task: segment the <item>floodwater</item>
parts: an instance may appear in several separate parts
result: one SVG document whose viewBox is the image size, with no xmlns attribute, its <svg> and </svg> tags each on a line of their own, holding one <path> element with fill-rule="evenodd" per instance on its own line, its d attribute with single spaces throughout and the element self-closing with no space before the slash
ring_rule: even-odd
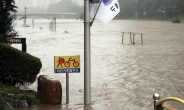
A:
<svg viewBox="0 0 184 110">
<path fill-rule="evenodd" d="M 23 27 L 23 21 L 15 21 L 17 24 L 16 29 L 22 37 L 25 37 L 27 41 L 27 53 L 31 54 L 41 59 L 42 65 L 42 69 L 38 75 L 46 75 L 61 82 L 63 90 L 62 105 L 48 105 L 32 106 L 28 108 L 20 109 L 18 110 L 153 110 L 153 93 L 160 93 L 161 99 L 167 97 L 176 97 L 184 99 L 184 47 L 184 23 L 175 24 L 169 21 L 130 20 L 113 20 L 108 25 L 104 25 L 98 22 L 94 22 L 91 28 L 91 104 L 84 107 L 84 26 L 83 21 L 77 20 L 65 20 L 63 19 L 57 20 L 57 28 L 56 32 L 52 31 L 49 31 L 49 24 L 50 20 L 39 19 L 35 19 L 34 29 L 32 26 L 32 20 L 28 18 L 27 23 L 31 27 Z M 70 79 L 70 97 L 69 104 L 66 104 L 66 79 L 65 81 L 66 75 L 62 73 L 56 74 L 54 72 L 54 56 L 66 56 L 69 55 L 80 55 L 81 59 L 81 73 L 72 73 L 69 75 Z M 135 45 L 130 43 L 130 39 L 128 34 L 125 34 L 123 45 L 122 43 L 122 32 L 143 32 L 143 45 L 141 42 L 140 35 L 135 35 Z M 179 110 L 183 110 L 184 105 L 174 102 L 166 102 L 163 106 L 176 108 Z M 37 81 L 26 88 L 27 89 L 31 89 L 37 91 Z M 13 44 L 12 46 L 21 50 L 21 45 Z M 68 34 L 64 32 L 68 30 Z"/>
</svg>

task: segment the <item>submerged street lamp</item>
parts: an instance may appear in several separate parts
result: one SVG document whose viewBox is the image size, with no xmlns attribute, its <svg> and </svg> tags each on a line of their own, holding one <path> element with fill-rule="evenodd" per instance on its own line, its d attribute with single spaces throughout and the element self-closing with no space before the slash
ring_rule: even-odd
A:
<svg viewBox="0 0 184 110">
<path fill-rule="evenodd" d="M 27 7 L 25 7 L 25 15 L 24 26 L 26 26 L 26 11 Z"/>
</svg>

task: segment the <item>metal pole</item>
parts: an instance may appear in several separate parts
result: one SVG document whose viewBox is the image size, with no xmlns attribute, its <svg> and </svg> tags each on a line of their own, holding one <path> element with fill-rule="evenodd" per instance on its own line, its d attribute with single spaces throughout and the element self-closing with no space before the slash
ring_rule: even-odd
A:
<svg viewBox="0 0 184 110">
<path fill-rule="evenodd" d="M 34 27 L 34 19 L 33 17 L 32 21 L 33 29 Z"/>
<path fill-rule="evenodd" d="M 123 45 L 124 36 L 124 32 L 122 32 L 122 43 Z"/>
<path fill-rule="evenodd" d="M 25 21 L 26 23 L 26 9 L 25 7 L 25 11 L 24 22 L 24 27 L 26 25 Z"/>
<path fill-rule="evenodd" d="M 132 33 L 130 31 L 130 41 L 132 45 Z"/>
<path fill-rule="evenodd" d="M 55 18 L 55 32 L 56 30 L 56 16 Z"/>
<path fill-rule="evenodd" d="M 164 21 L 165 19 L 165 12 L 166 14 L 165 9 L 165 4 L 164 7 Z"/>
<path fill-rule="evenodd" d="M 69 104 L 69 73 L 66 73 L 66 104 Z"/>
<path fill-rule="evenodd" d="M 90 4 L 89 0 L 84 0 L 84 104 L 90 104 L 91 102 L 91 70 L 90 59 L 91 61 L 90 54 L 90 14 L 89 16 L 90 10 Z"/>
<path fill-rule="evenodd" d="M 25 27 L 26 25 L 26 11 L 27 7 L 25 7 Z"/>
<path fill-rule="evenodd" d="M 136 1 L 136 8 L 135 17 L 137 21 L 137 0 Z"/>
<path fill-rule="evenodd" d="M 54 22 L 53 24 L 54 17 L 52 17 L 52 32 L 53 30 L 53 26 Z"/>
<path fill-rule="evenodd" d="M 143 45 L 143 36 L 141 32 L 141 39 Z"/>
<path fill-rule="evenodd" d="M 157 93 L 156 92 L 153 96 L 154 102 L 154 110 L 157 110 L 156 104 L 158 101 L 160 97 L 161 96 Z"/>
<path fill-rule="evenodd" d="M 135 34 L 133 34 L 133 44 L 135 44 L 134 39 L 135 41 Z"/>
</svg>

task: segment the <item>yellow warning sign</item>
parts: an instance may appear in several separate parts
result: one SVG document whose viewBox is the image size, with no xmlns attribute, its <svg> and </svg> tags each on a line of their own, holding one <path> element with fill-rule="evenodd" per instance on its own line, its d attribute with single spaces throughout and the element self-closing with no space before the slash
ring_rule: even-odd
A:
<svg viewBox="0 0 184 110">
<path fill-rule="evenodd" d="M 80 56 L 54 56 L 54 69 L 55 73 L 79 73 L 80 71 Z"/>
</svg>

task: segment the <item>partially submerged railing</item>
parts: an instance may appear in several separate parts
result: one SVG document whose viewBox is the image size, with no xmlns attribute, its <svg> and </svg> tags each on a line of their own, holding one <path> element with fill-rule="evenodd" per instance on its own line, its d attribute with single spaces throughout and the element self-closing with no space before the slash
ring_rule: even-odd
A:
<svg viewBox="0 0 184 110">
<path fill-rule="evenodd" d="M 124 34 L 130 34 L 130 40 L 131 44 L 135 44 L 135 35 L 140 34 L 141 36 L 141 41 L 143 45 L 143 33 L 131 32 L 122 32 L 122 43 L 123 45 L 124 38 Z M 132 35 L 133 37 L 133 42 L 132 39 Z"/>
<path fill-rule="evenodd" d="M 158 100 L 160 99 L 160 95 L 157 93 L 156 92 L 153 96 L 154 102 L 154 110 L 164 110 L 164 107 L 162 106 L 164 102 L 171 101 L 175 101 L 180 103 L 184 105 L 184 100 L 181 99 L 176 97 L 171 97 L 163 98 L 162 100 Z M 174 110 L 175 110 L 177 109 L 172 109 Z M 170 110 L 171 110 L 171 109 L 167 109 Z M 166 108 L 165 110 L 167 110 Z"/>
</svg>

